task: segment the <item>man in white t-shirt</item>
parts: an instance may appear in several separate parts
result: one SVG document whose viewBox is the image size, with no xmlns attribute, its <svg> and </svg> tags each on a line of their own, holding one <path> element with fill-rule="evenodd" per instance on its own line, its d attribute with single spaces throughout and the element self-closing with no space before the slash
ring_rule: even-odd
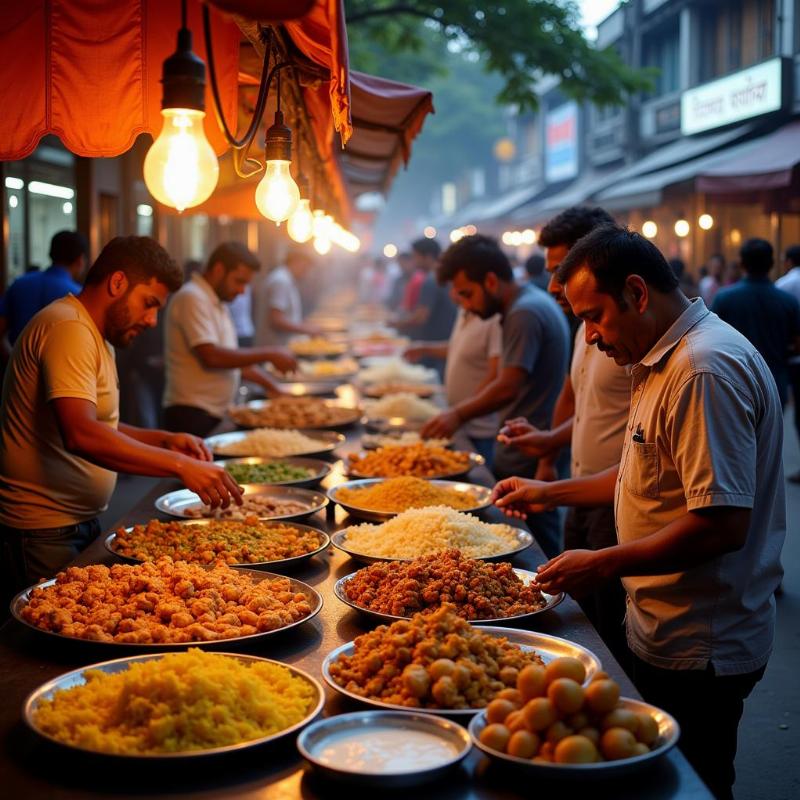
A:
<svg viewBox="0 0 800 800">
<path fill-rule="evenodd" d="M 227 409 L 235 400 L 241 378 L 260 384 L 271 396 L 279 393 L 277 386 L 258 365 L 268 360 L 283 372 L 296 368 L 296 361 L 280 348 L 238 348 L 236 330 L 227 304 L 244 291 L 259 267 L 258 259 L 244 246 L 234 241 L 219 245 L 213 252 L 202 274 L 196 273 L 175 295 L 166 312 L 165 336 L 166 387 L 163 401 L 165 426 L 169 430 L 183 430 L 205 437 L 219 424 Z"/>
<path fill-rule="evenodd" d="M 502 330 L 499 316 L 495 315 L 485 320 L 460 308 L 448 343 L 416 343 L 406 351 L 405 356 L 410 360 L 426 357 L 446 359 L 445 372 L 445 389 L 448 406 L 452 407 L 474 396 L 497 377 L 499 361 L 502 351 Z M 498 414 L 493 413 L 467 420 L 462 429 L 470 439 L 477 452 L 483 455 L 490 467 L 493 459 L 494 441 L 498 427 Z"/>
<path fill-rule="evenodd" d="M 285 345 L 292 335 L 317 335 L 322 332 L 316 327 L 303 322 L 302 302 L 298 284 L 314 266 L 314 260 L 308 247 L 300 246 L 291 246 L 287 254 L 284 265 L 276 267 L 253 290 L 253 317 L 255 325 L 255 334 L 254 341 L 257 346 L 278 345 Z"/>
</svg>

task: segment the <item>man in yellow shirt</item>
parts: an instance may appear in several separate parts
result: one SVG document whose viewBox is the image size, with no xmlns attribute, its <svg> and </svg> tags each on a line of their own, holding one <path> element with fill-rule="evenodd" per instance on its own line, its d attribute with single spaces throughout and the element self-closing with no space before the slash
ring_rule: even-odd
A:
<svg viewBox="0 0 800 800">
<path fill-rule="evenodd" d="M 187 434 L 142 429 L 119 423 L 119 387 L 113 347 L 125 347 L 142 331 L 155 325 L 158 311 L 183 280 L 180 269 L 161 246 L 147 237 L 117 237 L 107 244 L 88 273 L 82 293 L 55 301 L 34 316 L 17 340 L 5 376 L 0 414 L 0 574 L 5 593 L 57 573 L 99 534 L 98 516 L 107 506 L 116 482 L 116 472 L 177 478 L 209 504 L 227 506 L 232 498 L 240 502 L 241 491 L 224 469 L 211 463 L 211 457 L 201 440 Z"/>
</svg>

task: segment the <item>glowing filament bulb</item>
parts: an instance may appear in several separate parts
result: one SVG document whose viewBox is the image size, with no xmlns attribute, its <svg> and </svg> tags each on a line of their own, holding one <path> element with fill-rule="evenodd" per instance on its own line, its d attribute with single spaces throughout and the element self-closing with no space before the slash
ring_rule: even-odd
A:
<svg viewBox="0 0 800 800">
<path fill-rule="evenodd" d="M 278 224 L 290 217 L 296 208 L 300 199 L 299 190 L 289 171 L 290 162 L 282 160 L 271 160 L 266 162 L 266 168 L 265 173 L 256 190 L 255 201 L 259 210 L 262 215 Z"/>
<path fill-rule="evenodd" d="M 298 203 L 297 207 L 287 221 L 287 231 L 289 235 L 295 242 L 304 243 L 311 239 L 313 235 L 313 218 L 310 206 L 310 201 L 305 198 L 301 198 Z"/>
</svg>

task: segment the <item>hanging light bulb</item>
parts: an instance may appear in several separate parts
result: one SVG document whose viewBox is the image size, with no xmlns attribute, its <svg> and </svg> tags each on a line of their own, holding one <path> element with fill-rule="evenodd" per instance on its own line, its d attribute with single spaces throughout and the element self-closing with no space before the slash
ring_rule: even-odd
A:
<svg viewBox="0 0 800 800">
<path fill-rule="evenodd" d="M 295 242 L 304 243 L 310 240 L 313 235 L 313 216 L 311 211 L 308 187 L 308 181 L 304 176 L 300 176 L 297 182 L 300 194 L 300 198 L 297 206 L 295 210 L 287 220 L 287 233 Z"/>
<path fill-rule="evenodd" d="M 315 236 L 313 243 L 313 246 L 316 252 L 321 255 L 325 255 L 330 252 L 332 245 L 331 240 L 328 238 L 320 236 Z"/>
<path fill-rule="evenodd" d="M 163 62 L 162 130 L 147 153 L 144 163 L 144 181 L 151 195 L 158 201 L 179 211 L 198 205 L 210 196 L 217 184 L 219 169 L 217 158 L 205 135 L 203 122 L 204 118 L 205 63 L 192 52 L 192 34 L 186 27 L 184 6 L 183 23 L 177 38 L 177 50 Z"/>
<path fill-rule="evenodd" d="M 322 210 L 318 209 L 314 211 L 313 232 L 315 237 L 331 240 L 333 229 L 335 223 L 333 217 Z"/>
<path fill-rule="evenodd" d="M 297 207 L 300 199 L 300 191 L 290 172 L 292 138 L 291 131 L 285 124 L 280 105 L 280 76 L 278 77 L 277 106 L 273 125 L 266 132 L 265 155 L 266 168 L 264 176 L 256 188 L 255 201 L 261 214 L 278 224 L 290 217 Z"/>
</svg>

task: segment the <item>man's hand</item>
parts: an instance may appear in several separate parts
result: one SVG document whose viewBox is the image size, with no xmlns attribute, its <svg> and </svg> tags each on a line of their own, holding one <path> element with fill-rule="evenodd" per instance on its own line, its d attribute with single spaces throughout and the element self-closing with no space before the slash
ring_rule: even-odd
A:
<svg viewBox="0 0 800 800">
<path fill-rule="evenodd" d="M 297 361 L 289 351 L 283 348 L 273 348 L 266 354 L 265 359 L 274 365 L 277 370 L 282 373 L 291 373 L 296 371 L 298 367 Z"/>
<path fill-rule="evenodd" d="M 216 465 L 188 459 L 181 463 L 178 470 L 178 475 L 187 488 L 194 492 L 199 496 L 203 503 L 213 508 L 221 507 L 228 508 L 232 498 L 238 505 L 242 505 L 242 490 L 225 469 Z"/>
<path fill-rule="evenodd" d="M 547 491 L 550 485 L 543 482 L 516 477 L 512 477 L 501 481 L 495 485 L 492 493 L 491 500 L 502 512 L 509 516 L 524 518 L 529 514 L 542 512 L 551 509 L 547 497 Z"/>
<path fill-rule="evenodd" d="M 538 429 L 523 418 L 509 421 L 500 429 L 497 439 L 501 443 L 519 450 L 524 454 L 533 458 L 537 458 L 548 455 L 555 449 L 553 444 L 551 431 Z"/>
<path fill-rule="evenodd" d="M 411 346 L 404 351 L 403 356 L 404 359 L 410 362 L 415 363 L 427 355 L 427 348 L 423 346 Z"/>
<path fill-rule="evenodd" d="M 610 579 L 614 576 L 607 549 L 598 551 L 584 550 L 567 550 L 540 567 L 537 574 L 536 583 L 541 590 L 550 594 L 565 591 L 575 597 L 582 597 Z"/>
<path fill-rule="evenodd" d="M 454 409 L 450 409 L 441 413 L 427 422 L 420 431 L 420 435 L 422 439 L 433 438 L 450 438 L 460 427 L 461 421 L 458 414 Z"/>
<path fill-rule="evenodd" d="M 198 460 L 208 462 L 213 461 L 213 456 L 201 438 L 187 433 L 176 433 L 167 435 L 164 444 L 164 448 L 187 455 Z"/>
</svg>

